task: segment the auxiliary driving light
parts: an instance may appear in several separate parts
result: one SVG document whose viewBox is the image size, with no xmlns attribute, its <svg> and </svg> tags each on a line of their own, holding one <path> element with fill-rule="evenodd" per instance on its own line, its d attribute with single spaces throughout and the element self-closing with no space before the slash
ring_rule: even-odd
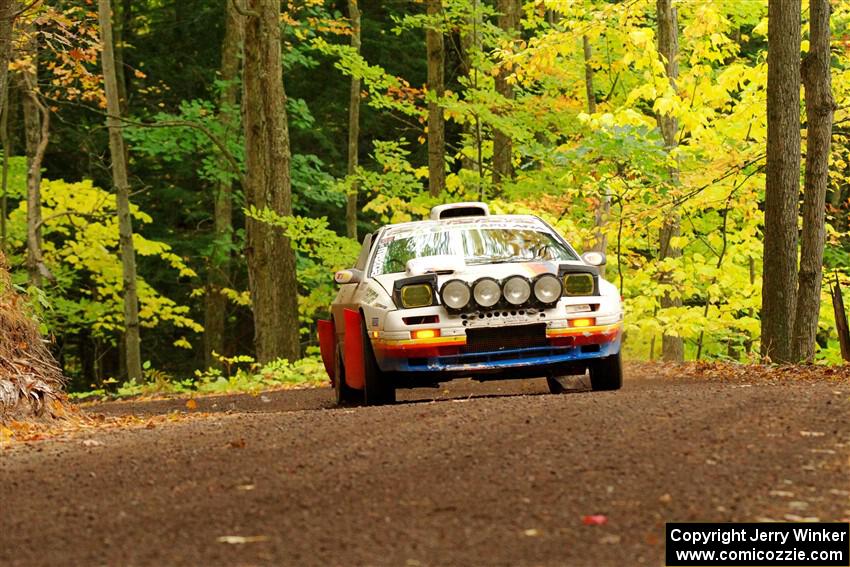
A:
<svg viewBox="0 0 850 567">
<path fill-rule="evenodd" d="M 527 279 L 521 276 L 512 276 L 505 281 L 502 288 L 504 296 L 507 302 L 515 306 L 518 306 L 524 303 L 530 298 L 532 291 L 531 286 Z"/>
<path fill-rule="evenodd" d="M 501 292 L 500 287 L 496 280 L 489 278 L 482 278 L 475 283 L 473 287 L 473 296 L 477 304 L 483 308 L 488 308 L 497 304 L 501 297 Z"/>
<path fill-rule="evenodd" d="M 431 305 L 433 299 L 431 286 L 427 284 L 416 284 L 405 286 L 401 288 L 400 297 L 403 308 L 417 308 Z"/>
<path fill-rule="evenodd" d="M 574 273 L 565 275 L 564 280 L 564 289 L 567 296 L 581 296 L 592 295 L 594 291 L 594 277 L 588 273 Z"/>
<path fill-rule="evenodd" d="M 548 305 L 555 303 L 561 297 L 562 291 L 561 283 L 557 277 L 551 274 L 544 274 L 537 279 L 534 283 L 533 291 L 536 299 L 541 303 Z"/>
<path fill-rule="evenodd" d="M 420 330 L 415 330 L 411 331 L 411 339 L 431 339 L 436 338 L 440 336 L 440 329 L 422 329 Z"/>
<path fill-rule="evenodd" d="M 440 293 L 443 304 L 451 309 L 460 310 L 467 306 L 471 298 L 472 293 L 469 286 L 466 282 L 459 280 L 451 280 L 443 285 Z"/>
</svg>

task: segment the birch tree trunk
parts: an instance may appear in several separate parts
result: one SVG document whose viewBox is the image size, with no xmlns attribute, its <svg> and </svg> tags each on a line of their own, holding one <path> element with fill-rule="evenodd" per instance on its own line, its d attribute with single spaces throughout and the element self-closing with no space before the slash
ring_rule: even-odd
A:
<svg viewBox="0 0 850 567">
<path fill-rule="evenodd" d="M 128 17 L 131 3 L 126 0 L 116 0 L 113 9 L 113 35 L 114 43 L 113 48 L 115 61 L 116 79 L 120 108 L 122 116 L 127 114 L 128 108 L 126 75 L 125 70 L 124 56 L 125 34 L 125 27 Z"/>
<path fill-rule="evenodd" d="M 589 39 L 587 35 L 583 35 L 582 39 L 584 60 L 585 82 L 588 112 L 592 114 L 596 112 L 596 105 L 594 85 L 594 75 L 591 61 L 592 59 L 592 50 Z"/>
<path fill-rule="evenodd" d="M 0 0 L 0 108 L 4 113 L 7 109 L 8 91 L 8 68 L 12 52 L 12 33 L 14 22 L 14 16 L 16 4 L 16 0 Z"/>
<path fill-rule="evenodd" d="M 606 231 L 606 227 L 610 210 L 611 198 L 609 190 L 606 184 L 604 191 L 596 208 L 594 221 L 595 231 L 594 243 L 592 249 L 601 252 L 606 252 L 608 241 Z M 589 39 L 585 34 L 582 38 L 585 72 L 585 83 L 588 113 L 596 113 L 596 105 L 594 83 L 594 73 L 592 65 L 592 50 Z M 600 266 L 600 273 L 604 278 L 606 265 Z"/>
<path fill-rule="evenodd" d="M 49 140 L 49 123 L 50 115 L 46 106 L 41 102 L 38 87 L 38 62 L 39 52 L 37 35 L 33 25 L 29 23 L 23 31 L 25 39 L 24 54 L 29 62 L 18 74 L 20 88 L 23 95 L 22 103 L 25 134 L 25 148 L 27 159 L 27 268 L 30 285 L 41 287 L 44 278 L 49 276 L 42 258 L 41 219 L 42 221 L 40 191 L 42 163 Z"/>
<path fill-rule="evenodd" d="M 472 89 L 478 89 L 478 72 L 475 66 L 475 58 L 480 56 L 482 52 L 482 18 L 480 0 L 470 0 L 470 13 L 466 19 L 465 26 L 461 33 L 461 70 L 467 78 Z M 461 168 L 481 172 L 481 126 L 479 117 L 476 112 L 471 121 L 467 119 L 463 124 L 464 137 L 467 143 L 475 148 L 476 158 L 464 153 L 461 162 Z"/>
<path fill-rule="evenodd" d="M 678 34 L 677 11 L 672 5 L 672 0 L 657 0 L 658 34 L 658 52 L 664 60 L 667 75 L 671 85 L 675 90 L 678 76 Z M 673 245 L 673 239 L 680 235 L 680 224 L 678 212 L 674 209 L 666 219 L 659 236 L 659 259 L 663 261 L 668 258 L 679 258 L 682 254 L 681 250 Z M 666 361 L 681 362 L 684 358 L 684 343 L 681 337 L 662 334 L 662 358 Z M 677 144 L 678 120 L 670 115 L 659 115 L 658 122 L 667 150 L 672 151 Z M 660 299 L 661 308 L 681 307 L 682 301 L 680 295 L 667 292 Z M 669 285 L 674 283 L 669 273 L 663 271 L 659 273 L 659 282 Z M 670 168 L 670 180 L 673 185 L 678 184 L 678 169 Z"/>
<path fill-rule="evenodd" d="M 801 4 L 799 0 L 769 0 L 768 41 L 766 184 L 764 222 L 763 282 L 761 321 L 761 354 L 774 362 L 781 363 L 794 361 L 792 341 L 797 283 L 797 229 L 800 165 L 800 60 Z"/>
<path fill-rule="evenodd" d="M 12 34 L 14 22 L 14 12 L 15 0 L 0 0 L 0 124 L 3 148 L 2 179 L 2 195 L 0 195 L 0 254 L 5 253 L 7 233 L 6 229 L 8 160 L 10 153 L 9 130 L 9 113 L 10 103 L 8 69 L 12 51 Z"/>
<path fill-rule="evenodd" d="M 121 120 L 119 94 L 116 77 L 113 44 L 110 0 L 98 0 L 102 53 L 102 62 L 105 92 L 107 103 L 107 121 L 113 182 L 115 188 L 119 231 L 119 238 L 123 280 L 125 361 L 128 378 L 141 383 L 142 376 L 138 306 L 136 264 L 130 208 L 128 175 Z"/>
<path fill-rule="evenodd" d="M 0 142 L 3 148 L 2 171 L 0 174 L 0 253 L 5 254 L 6 250 L 7 232 L 8 200 L 8 192 L 9 158 L 12 154 L 14 150 L 11 136 L 10 135 L 10 116 L 13 112 L 12 98 L 8 80 L 5 88 L 6 90 L 6 97 L 0 96 L 0 99 L 4 99 L 3 106 L 0 110 Z M 0 56 L 0 65 L 2 65 L 2 56 Z M 3 32 L 0 29 L 0 38 Z"/>
<path fill-rule="evenodd" d="M 427 67 L 428 71 L 427 84 L 429 95 L 439 98 L 444 95 L 444 82 L 445 60 L 444 39 L 440 21 L 436 21 L 442 16 L 442 0 L 427 0 L 426 10 L 430 19 L 426 34 L 427 58 Z M 438 196 L 445 188 L 445 123 L 442 109 L 436 100 L 429 100 L 428 107 L 428 152 L 429 188 L 431 196 Z"/>
<path fill-rule="evenodd" d="M 285 217 L 292 214 L 291 200 L 290 153 L 285 93 L 282 78 L 279 0 L 248 0 L 246 13 L 243 105 L 247 172 L 245 186 L 247 204 L 261 210 L 267 208 Z M 246 222 L 249 283 L 253 307 L 257 357 L 261 363 L 280 358 L 295 360 L 300 357 L 297 281 L 295 267 L 295 255 L 289 240 L 281 230 L 250 218 Z"/>
<path fill-rule="evenodd" d="M 214 244 L 211 252 L 205 303 L 204 346 L 206 367 L 218 367 L 219 364 L 212 352 L 225 355 L 225 335 L 227 312 L 227 299 L 221 291 L 230 285 L 233 236 L 233 182 L 228 180 L 217 183 L 214 198 Z M 224 85 L 221 91 L 219 101 L 219 120 L 224 125 L 225 136 L 230 137 L 238 124 L 233 114 L 236 110 L 239 88 L 238 82 L 242 41 L 244 37 L 243 18 L 238 13 L 232 0 L 224 0 L 225 8 L 225 34 L 222 45 L 222 53 L 220 74 Z"/>
<path fill-rule="evenodd" d="M 352 75 L 350 86 L 349 108 L 348 157 L 347 171 L 348 175 L 353 175 L 358 165 L 359 149 L 359 126 L 360 96 L 361 86 L 359 77 Z M 346 204 L 346 221 L 347 237 L 357 240 L 357 209 L 358 187 L 356 183 L 352 187 Z M 349 17 L 351 22 L 352 31 L 351 40 L 351 46 L 356 53 L 360 54 L 361 44 L 361 21 L 358 0 L 348 0 Z"/>
<path fill-rule="evenodd" d="M 812 362 L 815 354 L 815 344 L 820 307 L 825 236 L 825 209 L 834 104 L 831 88 L 830 57 L 830 0 L 810 0 L 810 38 L 809 51 L 802 62 L 801 73 L 804 86 L 807 121 L 807 135 L 803 205 L 802 210 L 801 252 L 794 322 L 794 360 Z"/>
<path fill-rule="evenodd" d="M 495 128 L 493 143 L 493 183 L 498 186 L 505 179 L 513 178 L 513 159 L 512 140 L 509 135 Z M 505 33 L 511 36 L 517 33 L 521 18 L 521 0 L 497 0 L 497 9 L 500 14 L 498 18 L 498 25 Z M 495 86 L 497 93 L 508 100 L 513 100 L 514 96 L 513 87 L 507 80 L 510 73 L 503 65 L 495 77 Z"/>
</svg>

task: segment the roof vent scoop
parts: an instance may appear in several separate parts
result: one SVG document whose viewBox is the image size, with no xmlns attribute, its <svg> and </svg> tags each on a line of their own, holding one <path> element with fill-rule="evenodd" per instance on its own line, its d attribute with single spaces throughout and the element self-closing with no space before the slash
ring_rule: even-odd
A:
<svg viewBox="0 0 850 567">
<path fill-rule="evenodd" d="M 476 217 L 489 216 L 489 207 L 485 203 L 477 202 L 463 202 L 459 203 L 453 203 L 436 206 L 431 209 L 430 220 L 438 220 L 462 217 Z"/>
</svg>

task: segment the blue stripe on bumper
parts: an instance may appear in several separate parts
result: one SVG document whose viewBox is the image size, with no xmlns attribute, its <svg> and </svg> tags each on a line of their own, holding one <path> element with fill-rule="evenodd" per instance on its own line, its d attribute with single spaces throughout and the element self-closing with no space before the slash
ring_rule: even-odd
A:
<svg viewBox="0 0 850 567">
<path fill-rule="evenodd" d="M 426 358 L 387 358 L 378 361 L 382 371 L 415 372 L 434 372 L 445 371 L 474 372 L 504 369 L 550 365 L 576 361 L 597 359 L 617 354 L 620 350 L 621 340 L 619 336 L 615 341 L 597 346 L 599 350 L 591 352 L 583 352 L 583 347 L 537 347 L 497 351 L 486 353 L 473 353 Z"/>
</svg>

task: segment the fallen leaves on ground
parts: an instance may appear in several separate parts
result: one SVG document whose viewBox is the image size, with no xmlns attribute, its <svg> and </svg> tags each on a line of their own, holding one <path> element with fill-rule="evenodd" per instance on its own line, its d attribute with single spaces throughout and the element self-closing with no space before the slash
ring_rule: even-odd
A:
<svg viewBox="0 0 850 567">
<path fill-rule="evenodd" d="M 603 525 L 607 524 L 608 520 L 607 516 L 599 514 L 594 515 L 586 515 L 582 517 L 582 523 L 585 525 L 592 526 Z"/>
<path fill-rule="evenodd" d="M 227 535 L 218 537 L 217 540 L 219 543 L 234 544 L 241 544 L 263 542 L 270 540 L 268 536 L 241 536 Z"/>
<path fill-rule="evenodd" d="M 77 435 L 90 435 L 93 431 L 128 429 L 150 429 L 163 425 L 209 416 L 209 413 L 195 412 L 191 414 L 175 412 L 161 415 L 140 417 L 134 416 L 106 417 L 102 415 L 87 415 L 72 407 L 64 418 L 50 421 L 12 421 L 0 426 L 0 448 L 9 448 L 22 443 L 31 443 L 48 439 L 73 437 Z M 101 441 L 89 438 L 81 441 L 82 446 L 93 447 L 105 444 Z"/>
<path fill-rule="evenodd" d="M 800 380 L 823 380 L 850 381 L 850 364 L 839 366 L 829 366 L 813 364 L 783 365 L 761 364 L 749 364 L 732 362 L 706 361 L 677 363 L 656 361 L 652 362 L 638 361 L 629 361 L 626 365 L 626 378 L 707 378 L 731 381 Z"/>
</svg>

